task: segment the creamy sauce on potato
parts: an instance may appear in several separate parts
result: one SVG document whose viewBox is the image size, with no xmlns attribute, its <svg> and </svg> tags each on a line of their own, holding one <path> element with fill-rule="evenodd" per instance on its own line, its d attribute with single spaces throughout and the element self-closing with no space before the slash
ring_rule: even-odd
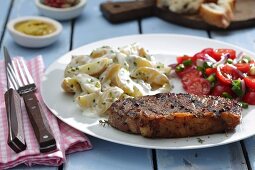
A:
<svg viewBox="0 0 255 170">
<path fill-rule="evenodd" d="M 94 50 L 88 55 L 83 55 L 73 56 L 71 61 L 67 66 L 65 70 L 65 77 L 62 84 L 63 89 L 67 92 L 75 93 L 75 100 L 83 110 L 93 110 L 100 115 L 104 114 L 106 110 L 110 107 L 112 103 L 121 98 L 135 97 L 147 95 L 153 95 L 159 93 L 169 92 L 172 88 L 172 86 L 168 78 L 170 72 L 170 68 L 161 63 L 155 61 L 154 57 L 148 53 L 145 49 L 136 44 L 131 44 L 117 49 L 107 46 L 100 47 Z M 79 84 L 80 88 L 76 86 Z"/>
</svg>

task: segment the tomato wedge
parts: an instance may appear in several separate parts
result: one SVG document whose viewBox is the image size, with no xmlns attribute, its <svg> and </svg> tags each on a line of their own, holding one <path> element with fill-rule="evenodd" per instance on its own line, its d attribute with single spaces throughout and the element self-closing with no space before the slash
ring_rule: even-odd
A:
<svg viewBox="0 0 255 170">
<path fill-rule="evenodd" d="M 217 69 L 216 71 L 216 68 L 207 68 L 205 69 L 205 73 L 208 77 L 209 76 L 214 73 L 216 73 Z"/>
<path fill-rule="evenodd" d="M 220 81 L 221 82 L 227 85 L 228 85 L 232 84 L 232 80 L 237 80 L 238 78 L 242 78 L 236 69 L 235 69 L 227 64 L 225 65 L 219 66 L 217 67 L 216 76 Z"/>
<path fill-rule="evenodd" d="M 185 87 L 192 83 L 194 79 L 202 76 L 201 72 L 200 72 L 197 70 L 190 70 L 190 71 L 186 73 L 186 74 L 182 76 L 181 80 L 184 88 L 187 88 Z"/>
<path fill-rule="evenodd" d="M 194 68 L 196 67 L 190 66 L 192 67 L 185 67 L 183 71 L 177 72 L 176 73 L 181 79 L 185 74 L 193 71 L 198 71 Z"/>
<path fill-rule="evenodd" d="M 189 93 L 199 95 L 208 95 L 210 92 L 210 85 L 209 81 L 203 78 L 198 77 L 194 79 L 192 79 L 194 80 L 189 83 L 191 84 L 188 84 L 185 88 L 185 90 Z"/>
<path fill-rule="evenodd" d="M 246 63 L 239 63 L 234 65 L 237 67 L 238 71 L 239 70 L 244 73 L 249 73 L 250 69 L 250 64 Z"/>
<path fill-rule="evenodd" d="M 216 60 L 219 61 L 220 60 L 222 55 L 227 54 L 227 53 L 230 54 L 230 58 L 233 59 L 237 58 L 236 57 L 236 51 L 232 49 L 228 49 L 222 48 L 223 49 L 218 49 L 214 50 L 214 53 L 212 57 Z"/>
<path fill-rule="evenodd" d="M 251 89 L 255 90 L 255 76 L 247 76 L 249 77 L 245 77 L 244 79 L 246 86 L 250 88 Z M 254 99 L 255 101 L 255 98 Z"/>
<path fill-rule="evenodd" d="M 193 59 L 192 58 L 192 57 L 185 55 L 184 56 L 180 56 L 176 58 L 178 63 L 178 64 L 182 64 L 183 62 L 184 61 Z"/>
<path fill-rule="evenodd" d="M 234 95 L 231 89 L 231 86 L 219 84 L 217 84 L 213 89 L 211 93 L 211 95 L 216 96 L 223 96 L 221 95 L 225 92 L 232 96 L 233 98 Z"/>
<path fill-rule="evenodd" d="M 255 105 L 255 92 L 254 91 L 250 91 L 246 93 L 243 98 L 243 101 L 249 104 L 254 105 Z"/>
</svg>

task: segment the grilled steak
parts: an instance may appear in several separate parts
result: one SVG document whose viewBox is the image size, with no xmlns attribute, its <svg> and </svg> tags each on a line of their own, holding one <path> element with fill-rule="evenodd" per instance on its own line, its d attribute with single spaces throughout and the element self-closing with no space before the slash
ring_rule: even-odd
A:
<svg viewBox="0 0 255 170">
<path fill-rule="evenodd" d="M 140 134 L 145 137 L 157 138 L 160 137 L 164 138 L 196 136 L 223 132 L 232 130 L 240 123 L 241 115 L 241 107 L 237 101 L 215 96 L 200 96 L 189 94 L 160 93 L 155 95 L 136 98 L 121 99 L 112 104 L 112 106 L 108 109 L 110 125 L 122 131 L 130 133 Z"/>
</svg>

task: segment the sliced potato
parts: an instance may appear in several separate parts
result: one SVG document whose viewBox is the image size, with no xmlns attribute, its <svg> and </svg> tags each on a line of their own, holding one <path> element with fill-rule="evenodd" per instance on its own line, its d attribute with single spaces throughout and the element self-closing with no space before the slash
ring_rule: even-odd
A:
<svg viewBox="0 0 255 170">
<path fill-rule="evenodd" d="M 152 67 L 152 65 L 150 61 L 146 59 L 141 57 L 137 57 L 135 60 L 136 66 L 139 67 Z"/>
<path fill-rule="evenodd" d="M 142 80 L 138 79 L 136 79 L 132 80 L 134 81 L 134 94 L 133 92 L 132 96 L 136 97 L 145 95 L 150 93 L 151 89 L 151 88 L 150 84 L 147 83 Z"/>
<path fill-rule="evenodd" d="M 151 91 L 151 94 L 154 95 L 158 93 L 166 93 L 171 91 L 172 87 L 172 85 L 168 83 L 165 84 L 161 87 L 157 88 L 157 90 L 155 90 Z"/>
<path fill-rule="evenodd" d="M 79 82 L 74 78 L 67 77 L 65 78 L 64 79 L 61 85 L 64 90 L 64 91 L 72 93 L 81 92 L 81 88 Z"/>
<path fill-rule="evenodd" d="M 130 72 L 123 68 L 121 68 L 116 75 L 112 80 L 112 83 L 122 89 L 125 93 L 130 94 L 131 94 L 134 92 L 133 85 L 134 87 L 132 79 L 130 77 Z"/>
<path fill-rule="evenodd" d="M 76 79 L 79 83 L 82 90 L 87 93 L 91 93 L 100 92 L 101 90 L 101 84 L 99 80 L 98 79 L 87 74 L 79 74 L 75 77 Z"/>
<path fill-rule="evenodd" d="M 138 55 L 138 49 L 140 48 L 138 43 L 135 43 L 131 44 L 124 46 L 120 48 L 119 49 L 120 52 L 126 54 L 126 55 L 130 55 L 133 54 Z"/>
<path fill-rule="evenodd" d="M 72 59 L 70 63 L 69 63 L 65 69 L 64 76 L 67 77 L 72 77 L 78 73 L 78 69 L 76 69 L 78 66 L 86 64 L 91 58 L 87 55 L 75 55 L 71 57 L 73 58 Z"/>
<path fill-rule="evenodd" d="M 123 68 L 128 69 L 129 69 L 129 65 L 127 61 L 127 55 L 122 53 L 117 53 L 116 55 L 117 61 L 114 62 L 120 64 Z"/>
<path fill-rule="evenodd" d="M 156 65 L 154 67 L 158 70 L 163 74 L 167 75 L 168 76 L 169 75 L 171 71 L 171 67 L 168 67 L 161 63 L 156 63 Z"/>
<path fill-rule="evenodd" d="M 115 78 L 115 76 L 118 72 L 120 70 L 121 66 L 120 64 L 116 64 L 114 63 L 112 64 L 101 74 L 99 78 L 102 83 L 104 83 L 109 80 L 111 80 L 114 76 Z"/>
<path fill-rule="evenodd" d="M 110 107 L 112 103 L 119 99 L 122 94 L 123 94 L 123 90 L 121 88 L 115 87 L 111 87 L 106 90 L 106 91 L 101 94 L 97 104 L 97 109 L 100 115 L 101 114 L 105 113 L 106 110 Z"/>
<path fill-rule="evenodd" d="M 144 95 L 142 89 L 139 88 L 139 86 L 134 86 L 133 90 L 134 88 L 134 93 L 133 91 L 132 96 L 136 97 L 143 96 Z"/>
<path fill-rule="evenodd" d="M 155 68 L 145 67 L 140 67 L 138 68 L 133 72 L 131 76 L 138 79 L 142 79 L 147 82 L 151 84 L 160 85 L 162 85 L 169 82 L 169 81 L 166 75 L 162 74 L 157 70 Z"/>
<path fill-rule="evenodd" d="M 81 95 L 76 98 L 77 103 L 82 107 L 90 107 L 96 104 L 96 98 L 98 98 L 98 94 L 96 93 L 93 93 L 89 94 L 85 94 Z"/>
<path fill-rule="evenodd" d="M 148 53 L 144 48 L 140 48 L 139 50 L 138 48 L 138 52 L 139 56 L 144 57 L 147 55 L 148 55 Z"/>
<path fill-rule="evenodd" d="M 90 55 L 92 58 L 97 58 L 101 57 L 106 54 L 110 52 L 108 51 L 111 51 L 113 49 L 109 46 L 103 46 L 103 47 L 95 49 L 95 51 L 94 49 Z"/>
<path fill-rule="evenodd" d="M 99 76 L 107 67 L 112 61 L 111 59 L 105 58 L 100 58 L 99 60 L 95 60 L 89 63 L 79 66 L 78 67 L 79 72 L 81 73 L 85 73 L 92 76 Z"/>
</svg>

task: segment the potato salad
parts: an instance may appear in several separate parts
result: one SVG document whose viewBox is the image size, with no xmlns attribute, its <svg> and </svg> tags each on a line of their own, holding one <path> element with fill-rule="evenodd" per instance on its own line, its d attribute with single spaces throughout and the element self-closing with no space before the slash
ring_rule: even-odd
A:
<svg viewBox="0 0 255 170">
<path fill-rule="evenodd" d="M 81 108 L 83 110 L 89 110 L 100 115 L 104 115 L 113 102 L 121 98 L 137 97 L 147 95 L 153 95 L 159 93 L 169 92 L 172 88 L 171 84 L 168 77 L 170 73 L 170 68 L 159 62 L 156 62 L 155 58 L 151 55 L 144 48 L 139 46 L 139 44 L 136 43 L 115 49 L 109 46 L 103 46 L 94 50 L 88 55 L 77 55 L 73 56 L 70 62 L 67 66 L 64 73 L 64 78 L 62 84 L 64 91 L 69 93 L 73 93 L 75 100 Z"/>
</svg>

